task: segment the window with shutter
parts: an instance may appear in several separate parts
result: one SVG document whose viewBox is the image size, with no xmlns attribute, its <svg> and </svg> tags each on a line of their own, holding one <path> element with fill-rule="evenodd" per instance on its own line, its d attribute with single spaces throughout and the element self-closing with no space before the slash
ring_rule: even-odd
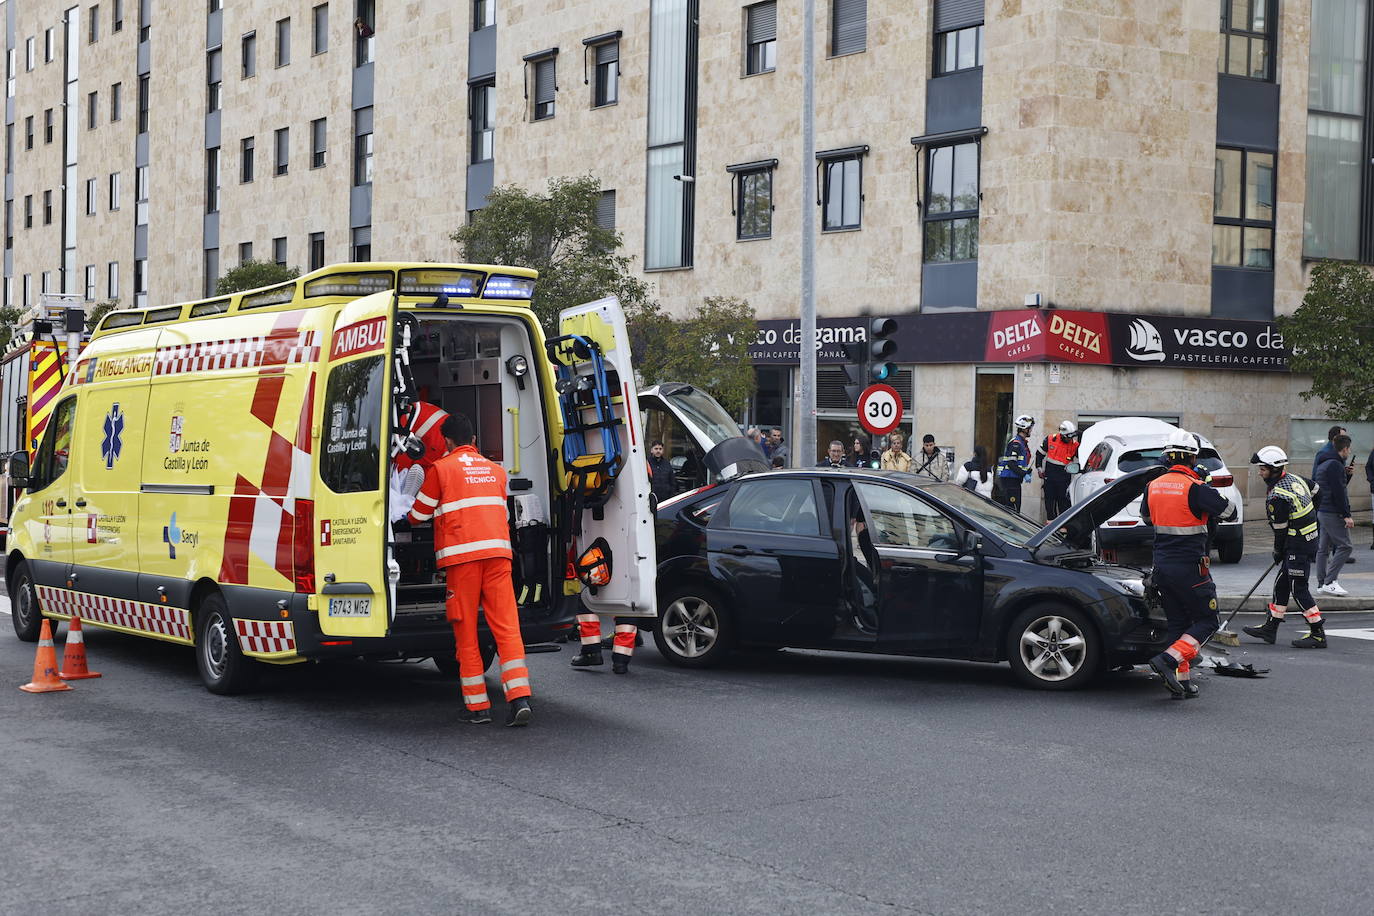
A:
<svg viewBox="0 0 1374 916">
<path fill-rule="evenodd" d="M 594 97 L 594 107 L 600 107 L 614 104 L 618 101 L 619 45 L 617 40 L 595 46 Z"/>
<path fill-rule="evenodd" d="M 596 224 L 603 229 L 615 230 L 615 212 L 616 194 L 615 190 L 603 190 L 597 204 L 596 217 Z"/>
<path fill-rule="evenodd" d="M 841 56 L 866 50 L 866 22 L 867 0 L 832 0 L 832 23 L 831 56 Z"/>
<path fill-rule="evenodd" d="M 535 91 L 534 120 L 542 120 L 554 117 L 555 111 L 556 78 L 556 58 L 549 58 L 535 63 Z"/>
<path fill-rule="evenodd" d="M 935 11 L 935 75 L 938 76 L 981 67 L 983 63 L 983 33 L 984 5 L 983 0 L 937 0 Z"/>
<path fill-rule="evenodd" d="M 746 75 L 770 72 L 776 69 L 776 2 L 768 2 L 756 4 L 745 9 L 746 19 L 746 54 L 745 69 Z"/>
</svg>

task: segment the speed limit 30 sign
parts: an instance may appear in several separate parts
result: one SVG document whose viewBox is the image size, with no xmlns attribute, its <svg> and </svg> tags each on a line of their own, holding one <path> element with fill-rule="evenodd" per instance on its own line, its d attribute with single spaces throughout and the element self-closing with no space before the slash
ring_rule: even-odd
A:
<svg viewBox="0 0 1374 916">
<path fill-rule="evenodd" d="M 876 435 L 884 435 L 894 430 L 900 425 L 903 415 L 903 405 L 899 394 L 893 387 L 883 384 L 875 384 L 865 389 L 858 399 L 857 410 L 861 425 L 870 433 Z"/>
</svg>

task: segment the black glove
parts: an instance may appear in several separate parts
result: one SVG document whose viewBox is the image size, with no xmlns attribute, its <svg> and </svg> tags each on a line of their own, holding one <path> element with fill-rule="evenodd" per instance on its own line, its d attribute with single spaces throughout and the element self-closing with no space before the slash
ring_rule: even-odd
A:
<svg viewBox="0 0 1374 916">
<path fill-rule="evenodd" d="M 1284 555 L 1283 551 L 1275 549 L 1277 550 L 1272 551 L 1272 559 L 1275 564 L 1281 564 L 1284 559 Z"/>
</svg>

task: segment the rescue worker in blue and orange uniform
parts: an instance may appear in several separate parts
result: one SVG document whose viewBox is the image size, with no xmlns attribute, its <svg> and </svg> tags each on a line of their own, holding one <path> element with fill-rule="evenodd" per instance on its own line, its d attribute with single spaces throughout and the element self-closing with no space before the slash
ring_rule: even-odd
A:
<svg viewBox="0 0 1374 916">
<path fill-rule="evenodd" d="M 507 507 L 507 479 L 504 469 L 481 455 L 475 447 L 471 421 L 462 414 L 452 414 L 441 424 L 448 452 L 431 466 L 408 518 L 413 525 L 433 519 L 437 566 L 445 572 L 447 584 L 446 616 L 453 627 L 466 712 L 462 720 L 473 725 L 490 723 L 491 715 L 477 633 L 477 613 L 480 605 L 497 646 L 502 683 L 508 706 L 507 726 L 526 726 L 532 717 L 529 679 L 512 578 L 512 553 Z"/>
<path fill-rule="evenodd" d="M 1175 699 L 1196 698 L 1199 690 L 1190 681 L 1190 662 L 1198 654 L 1201 644 L 1219 628 L 1215 584 L 1210 575 L 1208 549 L 1208 520 L 1227 510 L 1229 503 L 1222 494 L 1201 480 L 1194 469 L 1199 449 L 1194 435 L 1180 430 L 1167 436 L 1162 455 L 1170 470 L 1150 483 L 1141 502 L 1142 521 L 1154 525 L 1154 559 L 1153 580 L 1160 593 L 1168 623 L 1168 637 L 1173 641 L 1165 651 L 1148 660 Z"/>
<path fill-rule="evenodd" d="M 1069 420 L 1060 423 L 1057 433 L 1044 439 L 1036 455 L 1036 467 L 1040 470 L 1039 475 L 1044 482 L 1043 490 L 1046 521 L 1055 519 L 1070 507 L 1069 490 L 1071 479 L 1068 468 L 1077 458 L 1080 443 L 1076 422 Z"/>
<path fill-rule="evenodd" d="M 1000 503 L 1019 513 L 1022 506 L 1022 484 L 1032 471 L 1032 456 L 1028 438 L 1034 426 L 1034 417 L 1022 414 L 1015 419 L 1016 434 L 1008 442 L 998 463 L 998 485 L 995 498 Z"/>
<path fill-rule="evenodd" d="M 1280 567 L 1265 622 L 1258 627 L 1245 626 L 1244 633 L 1274 645 L 1278 628 L 1284 618 L 1291 593 L 1309 625 L 1309 634 L 1290 643 L 1297 648 L 1327 648 L 1323 618 L 1310 590 L 1309 574 L 1318 544 L 1317 497 L 1311 484 L 1303 477 L 1286 471 L 1288 460 L 1283 450 L 1275 446 L 1266 446 L 1251 457 L 1251 464 L 1256 466 L 1269 491 L 1266 501 L 1266 510 L 1274 535 L 1273 559 Z"/>
</svg>

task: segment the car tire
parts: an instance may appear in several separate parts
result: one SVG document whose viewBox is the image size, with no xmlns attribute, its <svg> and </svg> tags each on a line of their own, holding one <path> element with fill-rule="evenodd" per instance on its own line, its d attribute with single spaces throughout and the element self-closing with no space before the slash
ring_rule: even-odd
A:
<svg viewBox="0 0 1374 916">
<path fill-rule="evenodd" d="M 460 666 L 455 655 L 441 655 L 432 657 L 433 662 L 440 673 L 446 677 L 455 678 L 460 677 Z M 483 643 L 479 644 L 483 667 L 483 672 L 489 670 L 497 652 L 495 643 Z"/>
<path fill-rule="evenodd" d="M 1022 683 L 1033 688 L 1049 690 L 1068 690 L 1083 687 L 1095 679 L 1102 669 L 1104 658 L 1102 638 L 1085 612 L 1061 605 L 1047 603 L 1035 605 L 1018 614 L 1008 632 L 1005 650 L 1013 672 Z"/>
<path fill-rule="evenodd" d="M 733 614 L 720 594 L 712 588 L 688 584 L 674 589 L 659 598 L 660 614 L 654 621 L 653 634 L 655 643 L 661 655 L 673 664 L 690 668 L 705 668 L 719 664 L 733 647 L 734 637 Z"/>
<path fill-rule="evenodd" d="M 1244 551 L 1243 535 L 1230 540 L 1218 542 L 1217 547 L 1219 561 L 1223 564 L 1236 564 L 1242 560 Z"/>
<path fill-rule="evenodd" d="M 8 583 L 8 589 L 11 600 L 11 618 L 16 635 L 22 641 L 31 643 L 39 641 L 43 618 L 33 579 L 26 562 L 21 561 L 16 566 Z M 54 635 L 59 621 L 50 619 L 51 631 Z"/>
<path fill-rule="evenodd" d="M 250 689 L 258 673 L 254 662 L 243 654 L 225 600 L 221 594 L 214 592 L 204 597 L 195 612 L 196 635 L 195 648 L 198 667 L 203 684 L 210 692 L 221 695 L 233 695 Z"/>
</svg>

